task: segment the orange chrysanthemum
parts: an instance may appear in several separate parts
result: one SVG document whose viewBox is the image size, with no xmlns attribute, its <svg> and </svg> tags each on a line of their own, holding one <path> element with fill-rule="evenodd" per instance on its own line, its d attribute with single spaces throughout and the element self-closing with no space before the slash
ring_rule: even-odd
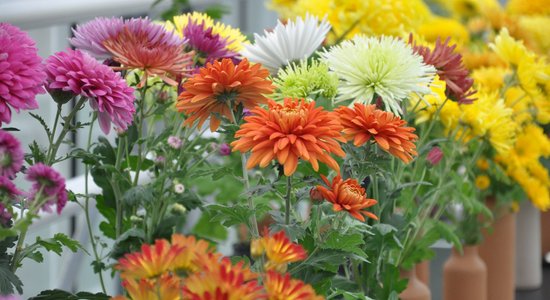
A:
<svg viewBox="0 0 550 300">
<path fill-rule="evenodd" d="M 336 109 L 336 113 L 339 115 L 343 130 L 344 135 L 347 140 L 353 140 L 355 147 L 367 143 L 372 137 L 379 147 L 407 163 L 412 159 L 413 155 L 417 155 L 415 143 L 418 137 L 414 132 L 416 128 L 404 126 L 408 123 L 399 117 L 390 112 L 388 112 L 377 109 L 375 105 L 366 105 L 356 103 L 353 109 L 343 106 Z"/>
<path fill-rule="evenodd" d="M 179 111 L 190 116 L 185 122 L 186 126 L 192 124 L 199 119 L 199 127 L 211 116 L 210 127 L 211 132 L 216 131 L 221 122 L 218 116 L 223 116 L 233 121 L 233 112 L 239 104 L 244 108 L 250 109 L 261 103 L 267 103 L 267 98 L 263 95 L 272 93 L 274 87 L 268 77 L 269 71 L 262 68 L 260 64 L 250 65 L 246 59 L 235 65 L 231 59 L 225 59 L 211 63 L 208 63 L 195 75 L 183 84 L 185 90 L 179 96 L 176 106 Z"/>
<path fill-rule="evenodd" d="M 273 271 L 268 271 L 264 285 L 268 296 L 268 300 L 323 300 L 324 297 L 316 295 L 314 289 L 309 285 L 299 280 L 291 279 L 290 274 L 283 275 Z"/>
<path fill-rule="evenodd" d="M 119 33 L 103 41 L 103 45 L 112 55 L 114 60 L 122 65 L 119 69 L 141 69 L 145 74 L 140 84 L 142 85 L 146 80 L 148 76 L 158 76 L 163 79 L 166 83 L 173 85 L 177 85 L 176 81 L 170 77 L 177 77 L 186 72 L 188 72 L 192 62 L 191 55 L 183 52 L 184 44 L 182 40 L 172 32 L 167 31 L 163 26 L 153 23 L 147 19 L 133 19 L 126 22 Z"/>
<path fill-rule="evenodd" d="M 118 264 L 115 268 L 121 271 L 121 278 L 125 279 L 130 278 L 150 278 L 163 273 L 173 268 L 175 259 L 183 250 L 183 248 L 179 246 L 173 246 L 166 240 L 157 240 L 154 245 L 143 244 L 141 248 L 141 252 L 129 253 L 119 260 Z"/>
<path fill-rule="evenodd" d="M 185 286 L 183 289 L 183 299 L 190 300 L 250 300 L 265 299 L 265 294 L 254 275 L 248 268 L 244 266 L 243 261 L 233 266 L 229 258 L 223 258 L 220 262 L 215 255 L 210 254 L 200 258 L 204 265 L 202 270 L 189 276 L 185 281 Z"/>
<path fill-rule="evenodd" d="M 193 236 L 186 236 L 179 234 L 174 234 L 171 239 L 173 244 L 171 245 L 181 247 L 183 250 L 174 258 L 173 269 L 180 271 L 184 271 L 192 273 L 198 271 L 199 267 L 197 258 L 202 255 L 212 253 L 213 249 L 207 241 L 203 240 L 198 240 Z"/>
<path fill-rule="evenodd" d="M 339 132 L 343 129 L 334 113 L 326 111 L 321 107 L 315 107 L 315 101 L 308 102 L 303 99 L 295 99 L 287 98 L 282 105 L 269 99 L 268 109 L 257 107 L 251 111 L 252 116 L 245 117 L 245 122 L 235 134 L 237 140 L 232 143 L 233 151 L 252 152 L 247 165 L 249 169 L 257 165 L 264 168 L 274 159 L 284 166 L 284 174 L 290 177 L 296 170 L 299 158 L 308 161 L 316 172 L 319 168 L 318 160 L 324 163 L 334 170 L 339 171 L 338 163 L 330 156 L 331 152 L 344 158 L 345 154 L 338 142 L 346 142 Z"/>
<path fill-rule="evenodd" d="M 132 300 L 177 300 L 182 299 L 181 281 L 179 277 L 166 273 L 155 279 L 128 279 L 123 281 L 122 285 Z M 122 296 L 118 296 L 111 299 L 115 300 L 127 300 L 128 298 Z"/>
<path fill-rule="evenodd" d="M 285 272 L 289 263 L 300 261 L 307 258 L 307 253 L 301 245 L 291 242 L 284 230 L 282 230 L 272 235 L 271 236 L 266 228 L 263 237 L 252 242 L 251 247 L 251 252 L 253 256 L 260 256 L 265 254 L 267 258 L 267 261 L 264 266 L 266 270 L 275 270 L 281 272 Z"/>
<path fill-rule="evenodd" d="M 374 205 L 378 202 L 374 199 L 368 199 L 364 188 L 354 179 L 350 179 L 342 180 L 340 174 L 333 178 L 332 183 L 331 184 L 325 176 L 321 175 L 322 178 L 326 185 L 330 187 L 330 189 L 320 185 L 317 188 L 326 200 L 332 203 L 334 211 L 346 211 L 355 218 L 361 221 L 365 221 L 364 215 L 377 220 L 377 216 L 372 213 L 365 210 L 363 210 Z"/>
</svg>

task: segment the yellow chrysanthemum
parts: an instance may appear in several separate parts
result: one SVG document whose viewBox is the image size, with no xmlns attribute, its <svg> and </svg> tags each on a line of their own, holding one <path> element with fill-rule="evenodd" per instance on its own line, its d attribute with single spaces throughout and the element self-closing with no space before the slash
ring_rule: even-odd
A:
<svg viewBox="0 0 550 300">
<path fill-rule="evenodd" d="M 497 0 L 435 0 L 439 7 L 443 8 L 446 11 L 452 16 L 457 19 L 468 18 L 481 15 L 486 15 L 487 11 L 492 10 L 498 9 L 502 9 L 500 5 Z"/>
<path fill-rule="evenodd" d="M 422 0 L 366 0 L 362 1 L 350 0 L 298 0 L 293 8 L 293 16 L 304 16 L 309 13 L 320 18 L 327 16 L 329 22 L 332 26 L 333 32 L 328 36 L 329 42 L 334 42 L 343 35 L 347 38 L 351 38 L 360 32 L 369 35 L 381 35 L 404 36 L 405 33 L 411 32 L 431 16 L 430 10 Z"/>
<path fill-rule="evenodd" d="M 474 80 L 475 87 L 479 91 L 485 91 L 487 92 L 500 90 L 504 85 L 504 77 L 510 73 L 509 69 L 502 67 L 485 67 L 474 70 L 471 75 Z"/>
<path fill-rule="evenodd" d="M 483 49 L 484 50 L 478 51 L 472 51 L 466 50 L 462 51 L 464 65 L 470 70 L 473 70 L 484 67 L 503 67 L 507 64 L 495 53 L 491 51 L 487 51 Z"/>
<path fill-rule="evenodd" d="M 539 96 L 533 98 L 533 106 L 536 111 L 536 121 L 541 124 L 545 125 L 550 123 L 550 98 L 539 95 Z"/>
<path fill-rule="evenodd" d="M 475 182 L 476 187 L 481 190 L 486 190 L 490 185 L 490 178 L 486 175 L 481 175 L 476 177 Z"/>
<path fill-rule="evenodd" d="M 187 25 L 190 19 L 193 22 L 200 23 L 204 22 L 205 27 L 212 28 L 212 34 L 219 34 L 220 37 L 227 39 L 228 43 L 227 49 L 237 52 L 243 49 L 243 43 L 247 43 L 246 37 L 242 34 L 240 30 L 223 23 L 214 20 L 206 14 L 198 12 L 194 12 L 176 16 L 173 18 L 172 22 L 167 22 L 166 27 L 170 29 L 174 29 L 181 37 L 183 30 Z"/>
<path fill-rule="evenodd" d="M 281 17 L 286 19 L 288 18 L 292 18 L 293 16 L 294 6 L 298 0 L 271 0 L 268 4 L 268 8 L 269 8 L 276 11 Z"/>
<path fill-rule="evenodd" d="M 504 94 L 504 99 L 507 106 L 513 110 L 514 120 L 519 124 L 525 124 L 532 121 L 534 112 L 531 108 L 532 104 L 532 98 L 527 95 L 527 93 L 518 86 L 512 86 L 507 89 Z"/>
<path fill-rule="evenodd" d="M 545 15 L 550 14 L 550 0 L 509 0 L 506 7 L 507 11 L 512 14 L 525 15 L 536 14 Z"/>
<path fill-rule="evenodd" d="M 507 29 L 503 28 L 495 39 L 494 44 L 490 45 L 491 49 L 498 54 L 498 56 L 511 65 L 518 66 L 521 60 L 528 56 L 532 55 L 521 41 L 518 41 L 511 37 Z"/>
<path fill-rule="evenodd" d="M 428 20 L 419 26 L 416 32 L 430 42 L 435 42 L 439 37 L 444 41 L 447 37 L 451 37 L 451 41 L 459 46 L 464 44 L 469 41 L 469 35 L 468 31 L 466 27 L 456 20 L 448 18 L 438 17 L 433 17 Z"/>
<path fill-rule="evenodd" d="M 550 16 L 544 16 L 539 15 L 535 16 L 521 16 L 518 21 L 521 35 L 522 38 L 525 42 L 528 47 L 538 53 L 543 54 L 550 54 L 550 37 L 548 34 L 548 28 L 550 28 Z"/>
</svg>

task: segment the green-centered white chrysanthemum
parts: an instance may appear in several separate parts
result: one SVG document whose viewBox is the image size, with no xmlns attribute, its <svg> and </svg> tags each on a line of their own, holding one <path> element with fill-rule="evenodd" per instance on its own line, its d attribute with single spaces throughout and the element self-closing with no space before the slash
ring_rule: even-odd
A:
<svg viewBox="0 0 550 300">
<path fill-rule="evenodd" d="M 304 98 L 313 97 L 320 95 L 326 98 L 331 99 L 336 96 L 338 85 L 338 78 L 335 73 L 329 72 L 328 65 L 318 60 L 313 60 L 309 62 L 306 59 L 299 62 L 289 64 L 286 68 L 278 70 L 277 77 L 272 80 L 277 89 L 274 98 L 279 99 L 288 97 L 299 98 Z"/>
<path fill-rule="evenodd" d="M 412 48 L 400 39 L 386 36 L 376 37 L 369 37 L 362 35 L 358 35 L 351 40 L 345 41 L 338 45 L 332 47 L 327 51 L 321 53 L 321 57 L 328 64 L 330 69 L 338 76 L 340 81 L 337 101 L 353 100 L 353 102 L 372 103 L 378 95 L 385 105 L 385 109 L 400 115 L 402 111 L 400 102 L 414 93 L 421 95 L 430 93 L 429 84 L 432 80 L 436 70 L 433 66 L 424 64 L 422 57 L 413 53 Z"/>
</svg>

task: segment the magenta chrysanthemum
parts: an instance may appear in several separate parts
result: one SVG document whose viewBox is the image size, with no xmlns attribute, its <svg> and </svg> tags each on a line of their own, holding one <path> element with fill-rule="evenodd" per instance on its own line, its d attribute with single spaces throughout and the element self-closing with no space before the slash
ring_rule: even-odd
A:
<svg viewBox="0 0 550 300">
<path fill-rule="evenodd" d="M 33 183 L 32 188 L 29 195 L 30 201 L 36 201 L 37 193 L 40 193 L 40 197 L 46 197 L 47 200 L 40 209 L 51 213 L 51 205 L 56 204 L 57 213 L 60 214 L 67 201 L 67 193 L 65 189 L 65 179 L 56 171 L 52 168 L 41 163 L 37 163 L 29 168 L 26 179 Z"/>
<path fill-rule="evenodd" d="M 43 83 L 46 76 L 34 42 L 27 34 L 18 28 L 7 23 L 0 23 L 0 124 L 11 122 L 11 108 L 15 109 L 18 113 L 20 109 L 29 110 L 39 108 L 35 96 L 44 92 Z"/>
<path fill-rule="evenodd" d="M 14 183 L 8 178 L 3 176 L 0 176 L 0 200 L 6 200 L 13 201 L 18 196 L 22 195 L 22 192 L 18 190 Z"/>
<path fill-rule="evenodd" d="M 104 47 L 103 42 L 106 40 L 117 35 L 122 29 L 124 25 L 124 20 L 120 18 L 111 17 L 113 18 L 98 17 L 91 21 L 77 26 L 76 29 L 73 29 L 74 37 L 70 39 L 70 43 L 76 48 L 87 52 L 95 57 L 103 59 L 109 58 L 113 55 Z"/>
<path fill-rule="evenodd" d="M 183 36 L 187 39 L 187 44 L 188 50 L 195 50 L 199 56 L 205 61 L 201 61 L 201 65 L 223 58 L 235 58 L 238 54 L 227 49 L 228 40 L 223 38 L 218 34 L 212 34 L 213 29 L 206 26 L 203 20 L 201 23 L 192 20 L 190 16 L 187 26 L 182 31 Z"/>
<path fill-rule="evenodd" d="M 7 132 L 0 129 L 0 176 L 5 176 L 11 178 L 15 177 L 15 174 L 20 171 L 23 164 L 24 154 L 21 148 L 20 142 L 13 136 Z"/>
<path fill-rule="evenodd" d="M 87 54 L 81 51 L 69 49 L 63 52 L 58 52 L 46 60 L 46 69 L 48 77 L 48 89 L 59 89 L 66 92 L 71 92 L 77 95 L 89 98 L 91 107 L 98 112 L 98 118 L 101 129 L 107 134 L 110 130 L 111 122 L 115 124 L 119 129 L 126 130 L 128 125 L 131 124 L 135 110 L 133 103 L 135 98 L 134 92 L 121 77 L 119 73 L 115 72 L 107 66 L 102 64 Z"/>
<path fill-rule="evenodd" d="M 461 104 L 470 104 L 476 99 L 470 98 L 476 92 L 472 89 L 473 79 L 469 77 L 469 72 L 463 64 L 462 57 L 459 53 L 454 52 L 456 45 L 449 45 L 450 38 L 447 38 L 443 44 L 439 37 L 432 51 L 428 46 L 417 45 L 414 41 L 411 33 L 409 39 L 409 43 L 412 47 L 414 52 L 423 58 L 424 63 L 436 67 L 436 72 L 440 79 L 446 83 L 446 88 L 445 93 L 448 98 Z"/>
</svg>

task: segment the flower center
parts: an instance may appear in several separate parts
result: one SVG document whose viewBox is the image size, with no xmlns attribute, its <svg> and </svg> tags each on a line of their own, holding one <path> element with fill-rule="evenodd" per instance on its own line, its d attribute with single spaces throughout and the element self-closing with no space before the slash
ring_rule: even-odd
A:
<svg viewBox="0 0 550 300">
<path fill-rule="evenodd" d="M 1 147 L 0 150 L 0 166 L 3 167 L 9 167 L 12 163 L 13 162 L 12 157 L 8 151 L 3 147 Z"/>
</svg>

